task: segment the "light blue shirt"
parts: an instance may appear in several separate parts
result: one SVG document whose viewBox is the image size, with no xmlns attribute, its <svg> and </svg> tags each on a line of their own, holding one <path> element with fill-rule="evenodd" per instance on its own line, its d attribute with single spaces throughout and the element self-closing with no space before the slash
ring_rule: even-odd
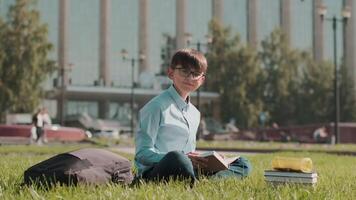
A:
<svg viewBox="0 0 356 200">
<path fill-rule="evenodd" d="M 158 163 L 169 151 L 180 151 L 184 153 L 195 151 L 196 143 L 196 135 L 200 119 L 200 112 L 188 100 L 188 104 L 179 94 L 172 84 L 169 88 L 146 104 L 139 112 L 139 127 L 135 139 L 136 148 L 135 161 L 136 166 L 138 169 L 138 174 L 141 175 L 146 170 L 156 163 Z"/>
</svg>

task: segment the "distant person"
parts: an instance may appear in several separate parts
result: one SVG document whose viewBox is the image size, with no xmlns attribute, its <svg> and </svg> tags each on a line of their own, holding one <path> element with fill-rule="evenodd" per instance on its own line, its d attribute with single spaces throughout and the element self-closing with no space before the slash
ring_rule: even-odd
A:
<svg viewBox="0 0 356 200">
<path fill-rule="evenodd" d="M 290 135 L 282 130 L 281 132 L 280 130 L 281 141 L 284 142 L 290 142 L 292 138 Z"/>
<path fill-rule="evenodd" d="M 313 136 L 314 141 L 318 143 L 326 142 L 328 135 L 327 130 L 326 132 L 326 128 L 327 127 L 323 126 L 319 128 L 314 131 Z"/>
<path fill-rule="evenodd" d="M 32 144 L 36 142 L 38 137 L 37 132 L 37 127 L 36 129 L 37 123 L 37 113 L 35 113 L 32 117 L 32 121 L 31 126 L 32 124 L 30 131 L 30 144 Z"/>
<path fill-rule="evenodd" d="M 48 112 L 48 109 L 47 108 L 43 108 L 42 110 L 42 114 L 44 125 L 52 125 L 52 121 L 50 116 Z"/>
<path fill-rule="evenodd" d="M 36 129 L 36 142 L 38 145 L 42 145 L 43 143 L 47 142 L 47 140 L 45 132 L 45 125 L 51 125 L 51 120 L 49 116 L 48 112 L 46 108 L 42 108 L 38 110 L 33 117 L 33 124 L 35 125 Z"/>
<path fill-rule="evenodd" d="M 40 109 L 33 115 L 32 120 L 32 122 L 35 127 L 36 133 L 35 142 L 39 145 L 41 145 L 43 141 L 42 142 L 43 138 L 43 118 L 41 112 L 43 111 Z"/>
<path fill-rule="evenodd" d="M 52 121 L 50 116 L 48 112 L 48 110 L 45 106 L 44 108 L 42 108 L 41 112 L 43 123 L 43 142 L 47 143 L 48 141 L 47 136 L 47 132 L 46 134 L 45 128 L 46 126 L 50 126 L 52 125 Z"/>
<path fill-rule="evenodd" d="M 272 128 L 277 129 L 279 128 L 279 125 L 275 122 L 272 123 Z"/>
<path fill-rule="evenodd" d="M 167 71 L 168 76 L 174 83 L 165 91 L 148 102 L 139 112 L 139 128 L 135 138 L 136 151 L 135 154 L 135 164 L 138 170 L 138 179 L 150 181 L 167 181 L 171 179 L 182 179 L 194 181 L 198 177 L 197 170 L 201 166 L 206 166 L 207 159 L 200 157 L 196 150 L 196 136 L 200 120 L 200 113 L 197 109 L 191 102 L 190 94 L 198 89 L 204 82 L 207 69 L 207 61 L 204 55 L 199 51 L 192 49 L 181 49 L 174 54 L 170 65 Z M 250 166 L 246 159 L 239 159 L 239 162 L 244 162 L 242 166 Z"/>
</svg>

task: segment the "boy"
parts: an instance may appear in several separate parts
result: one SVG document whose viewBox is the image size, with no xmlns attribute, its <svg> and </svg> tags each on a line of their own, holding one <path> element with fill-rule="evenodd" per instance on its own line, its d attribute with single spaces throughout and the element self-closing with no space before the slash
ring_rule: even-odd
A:
<svg viewBox="0 0 356 200">
<path fill-rule="evenodd" d="M 193 169 L 206 166 L 206 159 L 198 156 L 199 154 L 195 153 L 196 141 L 196 135 L 200 120 L 200 113 L 190 101 L 190 93 L 198 89 L 204 82 L 207 69 L 207 61 L 203 54 L 193 49 L 183 49 L 176 52 L 173 57 L 167 72 L 169 77 L 173 83 L 168 89 L 147 103 L 139 112 L 139 128 L 135 140 L 136 147 L 135 162 L 138 172 L 138 176 L 145 180 L 169 180 L 169 178 L 178 179 L 176 178 L 189 179 L 193 181 L 197 178 Z"/>
</svg>

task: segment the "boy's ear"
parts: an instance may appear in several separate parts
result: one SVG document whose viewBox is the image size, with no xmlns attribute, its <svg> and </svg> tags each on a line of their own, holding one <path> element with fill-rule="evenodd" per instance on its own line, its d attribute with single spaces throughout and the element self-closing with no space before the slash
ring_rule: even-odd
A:
<svg viewBox="0 0 356 200">
<path fill-rule="evenodd" d="M 170 67 L 168 67 L 167 72 L 167 74 L 168 78 L 173 79 L 173 74 L 174 70 Z"/>
<path fill-rule="evenodd" d="M 202 85 L 205 81 L 206 76 L 203 76 L 201 79 L 201 83 Z"/>
</svg>

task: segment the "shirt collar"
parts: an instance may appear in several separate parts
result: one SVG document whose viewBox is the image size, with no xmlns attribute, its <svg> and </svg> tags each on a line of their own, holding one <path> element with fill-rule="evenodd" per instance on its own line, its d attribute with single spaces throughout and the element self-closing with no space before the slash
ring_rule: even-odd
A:
<svg viewBox="0 0 356 200">
<path fill-rule="evenodd" d="M 175 102 L 179 109 L 181 110 L 185 110 L 188 108 L 189 102 L 189 98 L 190 100 L 189 95 L 187 99 L 188 99 L 188 103 L 180 96 L 176 89 L 173 85 L 173 83 L 168 89 L 168 91 L 170 95 Z"/>
</svg>

